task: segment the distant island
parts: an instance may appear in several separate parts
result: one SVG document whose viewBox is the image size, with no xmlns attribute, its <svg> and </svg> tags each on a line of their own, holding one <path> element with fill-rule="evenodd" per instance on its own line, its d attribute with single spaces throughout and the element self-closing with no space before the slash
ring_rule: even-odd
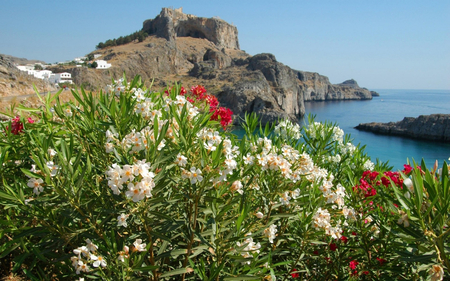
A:
<svg viewBox="0 0 450 281">
<path fill-rule="evenodd" d="M 359 130 L 368 131 L 375 133 L 387 135 L 393 135 L 407 137 L 417 139 L 422 139 L 436 141 L 450 141 L 450 114 L 433 114 L 429 115 L 421 115 L 416 118 L 410 117 L 406 117 L 401 121 L 397 122 L 381 123 L 376 122 L 360 124 L 354 128 Z"/>
</svg>

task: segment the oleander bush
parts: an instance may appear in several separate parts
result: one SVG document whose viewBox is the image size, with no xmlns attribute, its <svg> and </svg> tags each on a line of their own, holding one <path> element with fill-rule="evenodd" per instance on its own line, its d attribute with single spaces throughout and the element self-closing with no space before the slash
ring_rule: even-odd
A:
<svg viewBox="0 0 450 281">
<path fill-rule="evenodd" d="M 71 90 L 75 101 L 62 104 L 56 95 L 39 96 L 44 105 L 38 109 L 17 107 L 23 114 L 1 124 L 2 138 L 0 145 L 0 199 L 1 205 L 0 260 L 3 273 L 15 272 L 32 280 L 73 280 L 77 279 L 134 280 L 439 280 L 448 279 L 450 246 L 449 239 L 450 183 L 447 163 L 429 170 L 423 162 L 419 165 L 413 161 L 396 173 L 385 163 L 373 163 L 359 145 L 355 146 L 336 124 L 315 122 L 312 116 L 303 127 L 285 120 L 262 127 L 254 114 L 248 114 L 241 123 L 246 133 L 242 138 L 234 135 L 230 127 L 233 112 L 218 105 L 217 99 L 200 86 L 195 86 L 189 91 L 179 85 L 157 92 L 147 89 L 138 76 L 129 82 L 125 77 L 114 82 L 97 95 L 76 89 Z"/>
</svg>

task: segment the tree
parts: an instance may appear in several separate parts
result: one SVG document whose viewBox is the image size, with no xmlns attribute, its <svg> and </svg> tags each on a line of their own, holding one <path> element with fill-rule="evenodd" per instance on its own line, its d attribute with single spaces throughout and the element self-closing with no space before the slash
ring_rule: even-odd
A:
<svg viewBox="0 0 450 281">
<path fill-rule="evenodd" d="M 91 63 L 91 68 L 97 68 L 98 65 L 97 62 L 93 61 L 95 62 Z"/>
<path fill-rule="evenodd" d="M 43 70 L 43 68 L 41 64 L 36 64 L 35 63 L 34 70 Z"/>
<path fill-rule="evenodd" d="M 88 61 L 90 61 L 94 59 L 94 54 L 90 53 L 92 54 L 88 54 L 87 57 Z"/>
</svg>

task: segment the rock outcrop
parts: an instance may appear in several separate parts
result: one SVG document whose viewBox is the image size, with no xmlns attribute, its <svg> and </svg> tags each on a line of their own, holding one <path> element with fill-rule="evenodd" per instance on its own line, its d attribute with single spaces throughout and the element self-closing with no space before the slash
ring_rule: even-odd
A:
<svg viewBox="0 0 450 281">
<path fill-rule="evenodd" d="M 318 101 L 341 100 L 359 100 L 372 99 L 374 95 L 367 89 L 359 87 L 356 81 L 352 79 L 339 84 L 331 84 L 326 76 L 320 75 L 317 73 L 298 71 L 299 80 L 302 81 L 302 87 L 304 91 L 304 95 L 305 101 Z"/>
<path fill-rule="evenodd" d="M 0 55 L 0 97 L 9 97 L 11 100 L 11 97 L 25 95 L 34 93 L 33 84 L 40 92 L 44 92 L 53 91 L 57 89 L 52 85 L 46 81 L 34 77 L 26 73 L 19 70 L 11 61 L 7 56 Z"/>
<path fill-rule="evenodd" d="M 397 122 L 381 123 L 374 122 L 370 123 L 359 124 L 355 129 L 369 131 L 381 134 L 402 136 L 419 139 L 423 139 L 437 141 L 450 141 L 450 114 L 433 114 L 431 115 L 421 115 L 416 118 L 410 117 L 406 117 L 401 121 Z"/>
<path fill-rule="evenodd" d="M 172 41 L 177 37 L 185 37 L 204 38 L 214 43 L 218 48 L 239 49 L 238 34 L 237 28 L 218 18 L 205 18 L 182 13 L 182 8 L 177 9 L 163 8 L 160 14 L 155 19 L 151 19 L 144 21 L 142 30 L 146 32 L 150 35 L 155 35 L 166 39 L 167 40 Z"/>
</svg>

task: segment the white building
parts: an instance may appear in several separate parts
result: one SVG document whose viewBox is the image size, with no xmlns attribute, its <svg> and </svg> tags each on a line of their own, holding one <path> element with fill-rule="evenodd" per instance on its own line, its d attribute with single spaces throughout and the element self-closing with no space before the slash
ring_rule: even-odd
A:
<svg viewBox="0 0 450 281">
<path fill-rule="evenodd" d="M 48 70 L 35 70 L 33 74 L 34 76 L 35 77 L 41 79 L 49 79 L 52 73 L 52 71 Z"/>
<path fill-rule="evenodd" d="M 96 61 L 97 65 L 96 69 L 106 69 L 111 67 L 111 64 L 104 60 L 96 60 L 95 63 Z"/>
<path fill-rule="evenodd" d="M 102 56 L 101 54 L 94 54 L 94 59 L 96 59 Z"/>
<path fill-rule="evenodd" d="M 73 59 L 75 60 L 74 61 L 78 64 L 83 64 L 87 59 L 87 57 L 78 57 Z"/>
<path fill-rule="evenodd" d="M 18 65 L 16 66 L 19 70 L 23 71 L 34 70 L 34 65 Z"/>
<path fill-rule="evenodd" d="M 52 83 L 58 84 L 59 83 L 67 83 L 71 84 L 73 83 L 71 79 L 71 73 L 64 72 L 62 73 L 51 74 L 49 80 Z"/>
</svg>

